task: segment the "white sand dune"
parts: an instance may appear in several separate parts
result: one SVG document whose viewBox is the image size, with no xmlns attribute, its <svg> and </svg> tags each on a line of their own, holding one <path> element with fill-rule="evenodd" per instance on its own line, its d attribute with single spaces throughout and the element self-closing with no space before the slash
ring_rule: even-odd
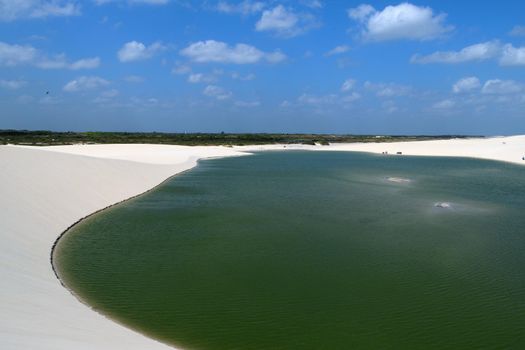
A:
<svg viewBox="0 0 525 350">
<path fill-rule="evenodd" d="M 525 164 L 525 160 L 521 159 L 525 156 L 525 135 L 518 136 L 485 138 L 483 139 L 478 138 L 426 141 L 401 142 L 391 143 L 365 143 L 343 144 L 336 144 L 329 146 L 330 150 L 371 152 L 380 154 L 386 151 L 390 155 L 396 155 L 397 152 L 402 152 L 403 155 L 428 156 L 469 157 L 510 162 L 520 164 Z"/>
<path fill-rule="evenodd" d="M 0 349 L 58 350 L 67 349 L 105 350 L 164 349 L 168 347 L 117 324 L 93 311 L 75 299 L 57 280 L 50 264 L 51 247 L 61 232 L 78 220 L 100 209 L 148 190 L 171 176 L 194 166 L 199 158 L 243 155 L 248 151 L 285 149 L 282 145 L 238 147 L 195 147 L 152 145 L 76 145 L 76 146 L 42 147 L 0 146 L 0 240 Z M 349 151 L 402 153 L 408 155 L 461 156 L 483 158 L 525 164 L 525 135 L 502 138 L 367 144 L 346 144 L 326 146 L 286 146 L 286 149 Z"/>
<path fill-rule="evenodd" d="M 105 318 L 79 302 L 62 286 L 56 278 L 50 264 L 50 250 L 58 235 L 77 220 L 95 211 L 150 189 L 171 176 L 194 166 L 198 157 L 230 156 L 240 154 L 232 149 L 214 147 L 189 150 L 185 147 L 174 147 L 162 157 L 164 146 L 88 146 L 90 156 L 106 156 L 128 160 L 106 159 L 57 152 L 62 151 L 82 154 L 86 150 L 81 147 L 58 147 L 51 151 L 47 148 L 0 146 L 0 249 L 0 349 L 55 350 L 65 349 L 72 350 L 165 349 L 169 347 L 131 331 Z"/>
</svg>

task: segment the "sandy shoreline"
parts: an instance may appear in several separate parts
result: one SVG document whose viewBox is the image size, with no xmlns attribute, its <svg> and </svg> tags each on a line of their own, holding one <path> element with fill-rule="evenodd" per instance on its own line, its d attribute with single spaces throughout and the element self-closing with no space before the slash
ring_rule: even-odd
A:
<svg viewBox="0 0 525 350">
<path fill-rule="evenodd" d="M 525 165 L 525 135 L 512 137 L 391 143 L 341 144 L 327 146 L 281 145 L 228 147 L 195 147 L 156 145 L 84 145 L 45 147 L 0 146 L 0 233 L 2 241 L 0 248 L 1 261 L 0 270 L 1 285 L 0 292 L 0 344 L 2 349 L 166 349 L 170 347 L 145 337 L 111 321 L 78 302 L 57 280 L 49 262 L 51 248 L 58 236 L 74 223 L 96 211 L 147 191 L 171 177 L 196 165 L 198 159 L 213 157 L 239 156 L 251 151 L 293 149 L 337 151 L 352 151 L 412 155 L 470 157 L 496 160 Z"/>
</svg>

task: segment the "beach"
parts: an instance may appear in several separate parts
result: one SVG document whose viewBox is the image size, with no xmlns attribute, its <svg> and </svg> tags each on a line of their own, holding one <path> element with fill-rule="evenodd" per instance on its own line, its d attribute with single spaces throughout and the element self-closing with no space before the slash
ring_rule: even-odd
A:
<svg viewBox="0 0 525 350">
<path fill-rule="evenodd" d="M 149 190 L 174 175 L 194 167 L 200 158 L 240 156 L 254 151 L 295 149 L 318 151 L 357 151 L 393 155 L 470 157 L 525 164 L 525 136 L 513 136 L 481 139 L 460 139 L 390 143 L 337 144 L 328 146 L 282 145 L 227 147 L 198 147 L 155 145 L 79 145 L 46 147 L 0 146 L 0 184 L 0 209 L 2 213 L 0 224 L 2 263 L 0 273 L 3 282 L 0 291 L 0 310 L 3 316 L 0 322 L 0 341 L 3 349 L 161 349 L 169 347 L 117 324 L 80 303 L 57 279 L 50 263 L 51 249 L 58 236 L 74 223 L 92 213 Z"/>
</svg>

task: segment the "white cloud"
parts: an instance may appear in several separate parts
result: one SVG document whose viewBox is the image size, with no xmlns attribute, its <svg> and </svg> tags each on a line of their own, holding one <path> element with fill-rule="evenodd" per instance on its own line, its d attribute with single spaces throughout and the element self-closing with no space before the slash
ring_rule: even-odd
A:
<svg viewBox="0 0 525 350">
<path fill-rule="evenodd" d="M 512 80 L 507 80 L 494 79 L 486 81 L 482 89 L 482 93 L 487 94 L 493 94 L 502 95 L 521 93 L 524 89 L 523 85 L 517 82 Z"/>
<path fill-rule="evenodd" d="M 368 4 L 362 4 L 358 6 L 359 7 L 349 9 L 348 12 L 348 16 L 352 19 L 356 20 L 357 21 L 363 22 L 367 19 L 374 13 L 376 13 L 376 11 L 374 7 Z"/>
<path fill-rule="evenodd" d="M 247 64 L 256 63 L 263 60 L 272 63 L 277 63 L 282 61 L 287 57 L 279 51 L 277 51 L 270 53 L 266 53 L 253 46 L 241 43 L 231 46 L 223 42 L 212 40 L 206 40 L 193 43 L 180 51 L 180 54 L 190 59 L 195 62 L 204 63 L 210 62 L 217 63 Z"/>
<path fill-rule="evenodd" d="M 37 50 L 31 46 L 11 45 L 0 41 L 0 66 L 14 66 L 23 64 L 27 64 L 33 62 L 37 55 Z"/>
<path fill-rule="evenodd" d="M 51 0 L 0 0 L 0 21 L 8 22 L 20 19 L 40 18 L 51 17 L 62 17 L 80 15 L 80 5 L 75 1 Z"/>
<path fill-rule="evenodd" d="M 349 91 L 354 88 L 355 84 L 356 84 L 356 80 L 352 79 L 348 79 L 344 81 L 341 87 L 341 91 L 345 92 L 348 91 Z"/>
<path fill-rule="evenodd" d="M 375 92 L 376 96 L 381 97 L 386 97 L 390 98 L 391 97 L 404 96 L 409 95 L 412 91 L 412 87 L 393 83 L 374 83 L 367 81 L 364 85 L 365 89 Z"/>
<path fill-rule="evenodd" d="M 350 47 L 346 45 L 339 45 L 334 48 L 326 53 L 325 55 L 327 56 L 331 56 L 341 54 L 349 51 L 350 49 Z"/>
<path fill-rule="evenodd" d="M 89 69 L 93 69 L 99 67 L 100 63 L 100 58 L 98 57 L 89 58 L 81 59 L 71 63 L 69 63 L 65 55 L 61 54 L 51 58 L 47 57 L 41 57 L 37 59 L 34 63 L 34 65 L 40 68 L 45 69 L 68 69 L 72 70 Z"/>
<path fill-rule="evenodd" d="M 0 41 L 0 66 L 32 65 L 44 69 L 72 69 L 72 70 L 97 68 L 100 64 L 100 59 L 97 57 L 80 59 L 80 60 L 70 63 L 64 54 L 56 55 L 52 57 L 49 57 L 32 46 L 23 46 L 14 44 L 10 44 Z"/>
<path fill-rule="evenodd" d="M 324 7 L 324 3 L 318 0 L 301 0 L 300 3 L 304 6 L 314 9 L 320 9 Z"/>
<path fill-rule="evenodd" d="M 20 88 L 27 84 L 25 83 L 27 82 L 20 80 L 6 80 L 0 79 L 0 87 L 6 89 L 15 90 Z"/>
<path fill-rule="evenodd" d="M 450 99 L 446 99 L 435 103 L 432 107 L 435 109 L 440 109 L 440 110 L 453 108 L 456 104 L 455 101 L 454 101 Z"/>
<path fill-rule="evenodd" d="M 481 61 L 493 58 L 497 56 L 501 53 L 501 46 L 496 40 L 472 45 L 466 47 L 459 51 L 439 51 L 426 56 L 414 55 L 411 59 L 412 63 L 426 64 L 431 63 L 442 63 L 453 64 L 474 61 Z"/>
<path fill-rule="evenodd" d="M 459 80 L 453 85 L 452 90 L 455 93 L 460 93 L 469 92 L 475 89 L 478 89 L 481 85 L 480 81 L 477 77 L 471 76 L 473 77 L 469 77 L 463 78 Z"/>
<path fill-rule="evenodd" d="M 508 44 L 503 47 L 502 54 L 499 63 L 504 66 L 508 66 L 525 65 L 525 47 L 515 48 L 512 44 Z"/>
<path fill-rule="evenodd" d="M 272 9 L 263 11 L 261 18 L 257 22 L 255 26 L 256 31 L 264 31 L 271 32 L 281 37 L 288 38 L 302 34 L 318 25 L 315 20 L 314 17 L 308 14 L 297 13 L 290 9 L 285 8 L 283 5 L 278 5 Z"/>
<path fill-rule="evenodd" d="M 201 73 L 194 73 L 189 75 L 187 81 L 191 83 L 208 83 L 213 82 L 217 80 L 215 76 L 213 75 L 208 75 Z"/>
<path fill-rule="evenodd" d="M 382 11 L 377 11 L 370 5 L 364 4 L 352 9 L 347 10 L 350 18 L 359 22 L 361 26 L 362 36 L 365 40 L 376 41 L 395 40 L 399 39 L 418 40 L 428 40 L 440 37 L 452 30 L 451 26 L 445 25 L 446 14 L 441 14 L 435 15 L 433 11 L 430 7 L 421 7 L 406 2 L 398 5 L 385 7 Z"/>
<path fill-rule="evenodd" d="M 355 101 L 361 98 L 361 96 L 360 94 L 356 92 L 352 92 L 351 94 L 345 95 L 341 97 L 341 101 L 344 103 L 350 103 Z"/>
<path fill-rule="evenodd" d="M 214 85 L 209 85 L 203 90 L 203 94 L 207 96 L 215 98 L 218 100 L 223 100 L 231 98 L 233 94 L 229 91 L 221 87 Z"/>
<path fill-rule="evenodd" d="M 239 3 L 232 3 L 225 1 L 219 1 L 216 7 L 216 11 L 228 14 L 240 14 L 245 16 L 261 12 L 266 6 L 265 2 L 245 0 Z"/>
<path fill-rule="evenodd" d="M 521 25 L 517 25 L 513 27 L 513 28 L 509 33 L 509 35 L 514 36 L 525 36 L 525 26 Z"/>
<path fill-rule="evenodd" d="M 103 91 L 100 95 L 93 100 L 94 103 L 107 103 L 114 99 L 115 97 L 119 95 L 119 91 L 115 89 L 111 89 L 109 90 Z"/>
<path fill-rule="evenodd" d="M 117 56 L 121 62 L 130 62 L 144 60 L 148 59 L 159 53 L 167 48 L 159 42 L 156 42 L 148 46 L 147 46 L 140 42 L 136 41 L 132 41 L 127 43 L 118 51 Z"/>
<path fill-rule="evenodd" d="M 482 61 L 499 58 L 499 64 L 503 66 L 510 66 L 525 65 L 525 47 L 515 47 L 511 44 L 502 45 L 499 41 L 487 41 L 489 42 L 480 43 L 468 46 L 458 51 L 438 51 L 426 56 L 416 55 L 412 56 L 411 63 L 425 64 L 434 63 L 456 64 L 473 61 Z"/>
<path fill-rule="evenodd" d="M 278 63 L 283 61 L 286 60 L 287 56 L 281 52 L 279 51 L 273 51 L 275 52 L 267 53 L 265 55 L 265 59 L 270 63 Z"/>
<path fill-rule="evenodd" d="M 105 86 L 109 84 L 109 81 L 99 77 L 95 76 L 82 76 L 69 82 L 62 89 L 67 92 L 74 92 L 88 90 L 96 89 Z"/>
<path fill-rule="evenodd" d="M 100 59 L 99 57 L 96 57 L 92 58 L 87 58 L 78 60 L 70 64 L 68 68 L 73 70 L 86 69 L 93 69 L 99 67 L 100 63 Z"/>
<path fill-rule="evenodd" d="M 293 12 L 288 10 L 282 5 L 279 5 L 272 9 L 264 11 L 260 19 L 256 24 L 256 31 L 276 31 L 280 32 L 292 30 L 297 24 L 299 20 L 297 16 Z"/>
</svg>

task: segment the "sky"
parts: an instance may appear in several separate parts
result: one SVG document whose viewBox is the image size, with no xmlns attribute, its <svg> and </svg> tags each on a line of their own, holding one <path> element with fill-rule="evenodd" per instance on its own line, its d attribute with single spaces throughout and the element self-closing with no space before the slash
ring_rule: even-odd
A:
<svg viewBox="0 0 525 350">
<path fill-rule="evenodd" d="M 241 132 L 392 134 L 431 134 L 508 135 L 525 133 L 525 2 L 516 0 L 484 1 L 433 0 L 404 2 L 385 1 L 269 0 L 219 1 L 209 0 L 0 0 L 0 129 L 78 131 Z"/>
</svg>

